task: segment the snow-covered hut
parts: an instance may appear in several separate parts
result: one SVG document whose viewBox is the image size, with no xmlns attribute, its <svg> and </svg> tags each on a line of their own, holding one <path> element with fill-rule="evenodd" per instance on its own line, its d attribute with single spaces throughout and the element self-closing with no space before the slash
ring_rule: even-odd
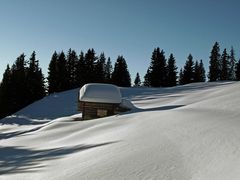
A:
<svg viewBox="0 0 240 180">
<path fill-rule="evenodd" d="M 122 101 L 122 98 L 120 90 L 117 86 L 109 84 L 91 83 L 83 86 L 80 90 L 79 95 L 78 106 L 78 110 L 82 112 L 82 119 L 85 120 L 97 118 L 104 117 L 116 114 L 123 111 L 126 111 L 127 109 L 121 107 L 120 105 Z"/>
</svg>

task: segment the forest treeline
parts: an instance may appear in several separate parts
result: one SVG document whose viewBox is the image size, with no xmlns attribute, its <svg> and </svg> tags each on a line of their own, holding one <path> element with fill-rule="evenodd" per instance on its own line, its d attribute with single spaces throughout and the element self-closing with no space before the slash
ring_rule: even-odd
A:
<svg viewBox="0 0 240 180">
<path fill-rule="evenodd" d="M 49 94 L 80 87 L 87 83 L 108 83 L 123 87 L 137 86 L 158 87 L 169 87 L 186 84 L 194 82 L 205 82 L 208 77 L 208 81 L 233 80 L 240 80 L 240 60 L 236 60 L 234 49 L 232 47 L 229 53 L 224 49 L 222 53 L 220 51 L 220 44 L 216 42 L 211 51 L 209 59 L 209 71 L 206 79 L 206 74 L 202 60 L 194 60 L 192 54 L 189 54 L 183 67 L 178 71 L 176 64 L 176 59 L 172 53 L 166 58 L 164 50 L 158 47 L 153 50 L 149 66 L 142 81 L 138 72 L 132 84 L 131 78 L 125 58 L 122 56 L 118 56 L 113 67 L 111 57 L 106 57 L 104 53 L 97 55 L 94 49 L 90 49 L 85 52 L 81 51 L 78 55 L 75 50 L 69 49 L 67 53 L 54 51 L 49 64 L 47 77 L 44 77 L 34 50 L 29 59 L 26 59 L 25 53 L 20 55 L 12 66 L 8 65 L 3 75 L 3 78 L 0 84 L 0 118 L 10 115 L 35 101 L 40 99 Z"/>
</svg>

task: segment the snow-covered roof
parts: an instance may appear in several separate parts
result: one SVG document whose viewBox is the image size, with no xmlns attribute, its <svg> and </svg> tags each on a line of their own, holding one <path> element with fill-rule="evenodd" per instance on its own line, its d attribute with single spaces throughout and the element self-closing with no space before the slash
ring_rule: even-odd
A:
<svg viewBox="0 0 240 180">
<path fill-rule="evenodd" d="M 82 101 L 91 102 L 110 103 L 121 103 L 122 98 L 121 95 L 119 88 L 117 86 L 109 84 L 93 83 L 89 83 L 91 84 L 85 84 L 80 90 L 79 100 Z"/>
</svg>

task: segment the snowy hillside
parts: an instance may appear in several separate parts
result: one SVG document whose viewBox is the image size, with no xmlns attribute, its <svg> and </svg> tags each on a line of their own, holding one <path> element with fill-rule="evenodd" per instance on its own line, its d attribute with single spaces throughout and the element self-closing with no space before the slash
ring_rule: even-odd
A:
<svg viewBox="0 0 240 180">
<path fill-rule="evenodd" d="M 124 97 L 131 99 L 136 108 L 129 112 L 110 117 L 87 121 L 76 121 L 76 118 L 81 116 L 77 110 L 77 89 L 49 96 L 33 104 L 12 116 L 0 120 L 0 179 L 21 179 L 25 180 L 48 179 L 58 180 L 73 179 L 89 180 L 93 179 L 108 180 L 126 179 L 187 180 L 240 180 L 240 82 L 223 82 L 221 83 L 199 83 L 170 88 L 122 88 L 121 91 Z"/>
</svg>

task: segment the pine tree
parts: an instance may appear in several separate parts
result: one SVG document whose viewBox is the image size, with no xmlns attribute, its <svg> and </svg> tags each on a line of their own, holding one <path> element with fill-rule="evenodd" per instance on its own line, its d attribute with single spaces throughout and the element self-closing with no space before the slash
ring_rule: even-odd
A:
<svg viewBox="0 0 240 180">
<path fill-rule="evenodd" d="M 144 77 L 144 84 L 143 82 L 144 86 L 149 87 L 150 87 L 150 69 L 148 68 L 147 72 Z"/>
<path fill-rule="evenodd" d="M 141 81 L 139 73 L 137 72 L 134 82 L 134 86 L 137 87 L 141 86 Z"/>
<path fill-rule="evenodd" d="M 3 75 L 3 78 L 1 83 L 0 84 L 0 119 L 6 116 L 11 114 L 11 112 L 13 112 L 11 104 L 11 94 L 12 84 L 13 86 L 12 81 L 11 76 L 12 78 L 12 73 L 8 64 L 7 67 Z"/>
<path fill-rule="evenodd" d="M 209 73 L 208 75 L 209 81 L 216 81 L 220 79 L 220 51 L 219 43 L 217 42 L 216 42 L 213 47 L 211 52 L 209 64 L 210 64 L 209 67 Z"/>
<path fill-rule="evenodd" d="M 77 87 L 77 67 L 78 59 L 77 55 L 75 51 L 71 49 L 70 48 L 67 55 L 66 66 L 66 74 L 67 72 L 66 76 L 68 85 L 67 89 L 72 89 Z"/>
<path fill-rule="evenodd" d="M 124 58 L 122 57 L 124 56 L 118 56 L 117 60 L 116 61 L 112 75 L 112 83 L 118 86 L 125 87 L 130 87 L 131 85 L 131 79 L 130 74 L 128 70 L 127 64 Z"/>
<path fill-rule="evenodd" d="M 191 83 L 194 82 L 194 67 L 193 56 L 190 54 L 189 53 L 188 59 L 186 61 L 183 72 L 183 76 L 182 83 L 185 84 Z"/>
<path fill-rule="evenodd" d="M 17 59 L 15 63 L 12 67 L 12 81 L 13 85 L 11 91 L 11 97 L 9 98 L 12 98 L 11 103 L 14 112 L 18 111 L 19 110 L 25 106 L 29 104 L 28 95 L 26 92 L 28 92 L 27 81 L 26 77 L 27 71 L 26 65 L 25 56 L 24 54 L 21 54 Z"/>
<path fill-rule="evenodd" d="M 175 59 L 173 55 L 174 54 L 170 54 L 170 56 L 167 63 L 167 86 L 172 87 L 172 86 L 176 86 L 177 82 L 177 69 Z"/>
<path fill-rule="evenodd" d="M 194 68 L 194 82 L 200 82 L 200 66 L 198 61 L 196 60 Z"/>
<path fill-rule="evenodd" d="M 240 81 L 240 59 L 236 64 L 236 71 L 235 72 L 236 76 L 236 80 L 239 81 Z"/>
<path fill-rule="evenodd" d="M 48 93 L 50 94 L 56 92 L 57 92 L 57 85 L 58 87 L 57 77 L 58 73 L 57 75 L 57 65 L 58 55 L 56 51 L 55 51 L 52 56 L 48 69 Z"/>
<path fill-rule="evenodd" d="M 56 92 L 59 92 L 64 91 L 68 89 L 69 89 L 68 86 L 68 80 L 66 76 L 67 72 L 66 65 L 66 57 L 63 51 L 59 54 L 56 65 L 56 75 L 57 87 Z"/>
<path fill-rule="evenodd" d="M 106 81 L 105 78 L 106 61 L 106 59 L 104 53 L 101 53 L 99 57 L 99 60 L 98 58 L 95 66 L 96 79 L 95 82 L 100 83 L 104 83 Z"/>
<path fill-rule="evenodd" d="M 206 77 L 204 65 L 202 60 L 200 60 L 199 68 L 200 76 L 199 82 L 205 82 L 206 81 Z"/>
<path fill-rule="evenodd" d="M 229 80 L 235 80 L 236 79 L 235 74 L 235 67 L 236 63 L 235 54 L 233 47 L 231 47 L 229 59 Z"/>
<path fill-rule="evenodd" d="M 0 86 L 0 116 L 1 118 L 11 114 L 19 110 L 33 102 L 45 96 L 44 78 L 40 68 L 39 69 L 39 64 L 35 57 L 35 52 L 33 52 L 29 61 L 29 66 L 26 66 L 27 62 L 25 60 L 25 55 L 23 54 L 20 55 L 10 69 L 9 65 L 8 65 L 3 76 L 3 80 Z"/>
<path fill-rule="evenodd" d="M 179 84 L 182 85 L 184 84 L 183 71 L 183 69 L 181 67 L 179 74 Z"/>
<path fill-rule="evenodd" d="M 225 48 L 221 57 L 221 67 L 220 76 L 220 80 L 228 80 L 229 78 L 229 69 L 228 56 L 226 48 Z"/>
<path fill-rule="evenodd" d="M 82 87 L 86 82 L 86 77 L 87 79 L 86 74 L 87 74 L 86 71 L 86 66 L 84 54 L 81 50 L 80 56 L 79 54 L 79 59 L 76 66 L 76 75 L 77 87 Z"/>
<path fill-rule="evenodd" d="M 96 82 L 97 76 L 96 78 L 95 66 L 97 58 L 95 54 L 95 53 L 94 49 L 89 49 L 85 55 L 85 66 L 86 70 L 85 68 L 86 76 L 86 83 L 92 83 Z"/>
<path fill-rule="evenodd" d="M 149 82 L 149 85 L 153 87 L 163 87 L 167 85 L 167 77 L 166 64 L 166 60 L 163 49 L 160 52 L 160 48 L 155 48 L 152 54 L 152 56 L 150 66 L 147 73 L 148 73 L 147 77 Z"/>
<path fill-rule="evenodd" d="M 112 63 L 110 57 L 109 57 L 106 64 L 105 69 L 105 79 L 106 83 L 111 83 L 111 80 L 112 70 L 113 72 L 112 67 Z"/>
<path fill-rule="evenodd" d="M 40 68 L 39 67 L 39 62 L 40 61 L 36 60 L 36 54 L 34 50 L 29 60 L 29 68 L 27 68 L 26 81 L 28 98 L 29 104 L 44 97 L 46 94 L 45 92 L 44 77 Z"/>
</svg>

